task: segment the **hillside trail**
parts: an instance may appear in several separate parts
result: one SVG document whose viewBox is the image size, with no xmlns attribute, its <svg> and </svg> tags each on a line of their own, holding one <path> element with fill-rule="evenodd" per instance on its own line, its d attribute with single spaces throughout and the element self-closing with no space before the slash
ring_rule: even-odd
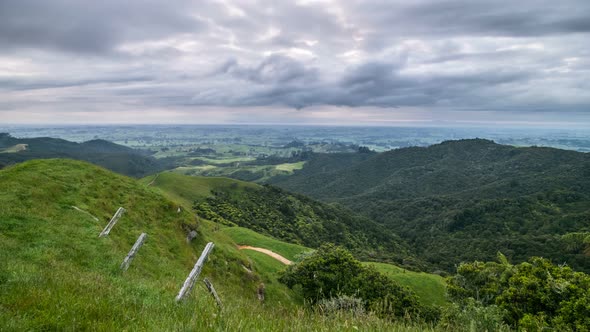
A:
<svg viewBox="0 0 590 332">
<path fill-rule="evenodd" d="M 243 245 L 244 246 L 238 246 L 238 249 L 241 250 L 245 249 L 257 251 L 265 254 L 281 262 L 286 265 L 291 265 L 292 263 L 293 262 L 284 257 L 270 250 L 262 248 Z"/>
<path fill-rule="evenodd" d="M 157 179 L 160 174 L 159 172 L 158 175 L 157 173 L 153 180 L 149 183 L 148 184 L 147 186 L 151 186 Z"/>
</svg>

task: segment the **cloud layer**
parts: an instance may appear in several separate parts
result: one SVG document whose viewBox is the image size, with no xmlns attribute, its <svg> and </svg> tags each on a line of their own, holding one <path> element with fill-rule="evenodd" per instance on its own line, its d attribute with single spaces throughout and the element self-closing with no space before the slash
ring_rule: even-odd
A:
<svg viewBox="0 0 590 332">
<path fill-rule="evenodd" d="M 419 1 L 335 1 L 331 0 L 269 1 L 168 1 L 142 0 L 85 2 L 73 0 L 5 0 L 0 3 L 0 121 L 19 122 L 36 114 L 44 121 L 53 114 L 63 121 L 69 114 L 78 119 L 96 120 L 114 112 L 133 123 L 132 114 L 160 114 L 159 118 L 194 115 L 194 122 L 200 122 L 205 114 L 222 122 L 242 122 L 244 116 L 254 122 L 276 121 L 278 115 L 294 110 L 304 114 L 294 117 L 304 122 L 322 119 L 340 108 L 344 114 L 366 114 L 367 121 L 390 121 L 418 110 L 439 120 L 453 113 L 459 122 L 465 112 L 496 113 L 504 119 L 515 113 L 518 119 L 544 117 L 552 121 L 561 116 L 574 122 L 589 120 L 590 106 L 590 2 L 586 0 L 460 1 L 423 0 Z"/>
</svg>

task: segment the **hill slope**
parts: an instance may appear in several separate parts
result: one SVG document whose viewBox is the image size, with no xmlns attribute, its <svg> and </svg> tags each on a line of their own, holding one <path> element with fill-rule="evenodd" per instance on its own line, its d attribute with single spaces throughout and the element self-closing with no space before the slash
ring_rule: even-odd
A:
<svg viewBox="0 0 590 332">
<path fill-rule="evenodd" d="M 181 199 L 186 204 L 193 203 L 198 215 L 223 225 L 238 225 L 289 242 L 315 248 L 326 242 L 342 245 L 354 252 L 359 258 L 392 262 L 409 265 L 420 265 L 421 263 L 413 260 L 402 240 L 389 230 L 367 218 L 357 216 L 348 210 L 315 201 L 301 195 L 293 194 L 271 186 L 262 186 L 230 179 L 187 176 L 170 172 L 163 172 L 158 175 L 145 178 L 143 182 L 159 188 L 169 197 Z"/>
<path fill-rule="evenodd" d="M 333 171 L 323 166 L 325 159 L 339 156 L 326 156 L 310 160 L 302 170 L 289 177 L 275 179 L 273 183 L 286 189 L 302 193 L 326 201 L 340 203 L 388 227 L 410 243 L 417 254 L 431 263 L 448 270 L 462 260 L 492 260 L 497 251 L 501 251 L 514 261 L 523 261 L 532 256 L 538 255 L 566 262 L 580 269 L 590 270 L 590 262 L 581 253 L 568 251 L 558 238 L 563 233 L 590 230 L 590 154 L 547 148 L 519 148 L 497 144 L 486 140 L 475 139 L 445 142 L 425 148 L 406 148 L 378 154 L 370 158 Z"/>
<path fill-rule="evenodd" d="M 375 267 L 378 270 L 416 293 L 422 303 L 426 305 L 433 305 L 444 306 L 448 303 L 446 297 L 446 286 L 443 278 L 437 275 L 420 272 L 409 271 L 392 264 L 371 262 L 367 262 L 364 264 Z M 244 245 L 249 245 L 270 250 L 279 254 L 293 261 L 297 261 L 304 255 L 310 253 L 312 249 L 297 245 L 286 243 L 257 233 L 251 230 L 240 227 L 226 227 L 221 230 L 233 239 L 237 244 Z M 256 252 L 247 251 L 244 253 L 256 261 L 260 260 L 267 261 L 266 257 Z M 277 261 L 272 259 L 266 264 L 275 271 L 280 271 L 284 265 Z"/>
<path fill-rule="evenodd" d="M 357 317 L 345 312 L 326 317 L 312 310 L 303 310 L 300 299 L 276 280 L 278 268 L 275 262 L 261 257 L 250 259 L 257 253 L 246 255 L 238 250 L 235 242 L 215 224 L 203 219 L 198 220 L 179 203 L 172 201 L 153 189 L 137 181 L 81 161 L 52 159 L 29 161 L 0 170 L 0 290 L 0 324 L 2 331 L 42 330 L 183 330 L 216 331 L 234 330 L 255 331 L 315 330 L 319 331 L 350 330 L 353 323 L 356 330 L 422 331 L 422 326 L 408 326 L 370 316 Z M 210 240 L 215 246 L 190 296 L 182 303 L 175 303 L 174 298 L 205 245 Z M 141 232 L 147 232 L 148 238 L 135 257 L 128 271 L 120 272 L 119 265 Z M 99 234 L 119 205 L 127 209 L 107 238 L 98 238 Z M 219 310 L 201 282 L 203 276 L 212 281 L 224 304 L 223 311 Z M 256 290 L 262 281 L 267 285 L 264 304 L 257 301 Z M 189 244 L 186 240 L 187 231 L 198 229 L 198 237 Z"/>
<path fill-rule="evenodd" d="M 141 177 L 166 169 L 164 162 L 151 157 L 142 152 L 104 140 L 93 140 L 81 143 L 72 142 L 65 140 L 45 137 L 18 139 L 4 133 L 0 133 L 0 168 L 13 164 L 34 159 L 65 158 L 87 161 L 125 175 L 137 177 Z"/>
<path fill-rule="evenodd" d="M 121 330 L 130 329 L 153 330 L 183 329 L 202 330 L 210 329 L 222 322 L 215 318 L 217 310 L 204 287 L 197 285 L 185 305 L 175 305 L 174 298 L 206 243 L 212 240 L 216 245 L 202 273 L 213 282 L 235 318 L 223 322 L 237 327 L 242 310 L 253 310 L 267 317 L 262 307 L 256 308 L 255 289 L 265 277 L 245 272 L 241 266 L 248 263 L 248 258 L 237 250 L 232 240 L 222 233 L 214 233 L 209 222 L 203 220 L 198 226 L 193 215 L 185 211 L 177 212 L 178 205 L 135 181 L 83 162 L 67 160 L 36 160 L 9 167 L 0 171 L 0 276 L 0 325 L 7 330 L 52 330 L 75 329 Z M 269 304 L 280 303 L 287 309 L 295 303 L 284 286 L 271 282 L 267 287 Z M 126 273 L 121 273 L 118 266 L 142 231 L 149 235 Z M 98 238 L 99 233 L 119 206 L 127 209 L 108 237 Z M 200 234 L 190 245 L 186 241 L 186 231 L 198 228 Z M 98 222 L 72 205 L 99 218 Z M 199 308 L 200 318 L 195 320 L 195 307 Z M 248 323 L 253 328 L 262 323 L 254 321 Z"/>
</svg>

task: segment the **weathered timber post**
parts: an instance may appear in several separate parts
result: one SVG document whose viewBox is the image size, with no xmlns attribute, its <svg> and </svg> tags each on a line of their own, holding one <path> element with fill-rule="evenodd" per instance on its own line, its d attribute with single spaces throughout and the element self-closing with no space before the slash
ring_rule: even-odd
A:
<svg viewBox="0 0 590 332">
<path fill-rule="evenodd" d="M 257 290 L 257 294 L 259 301 L 263 302 L 265 298 L 265 287 L 264 283 L 260 283 L 260 284 Z"/>
<path fill-rule="evenodd" d="M 199 275 L 206 260 L 209 254 L 212 250 L 214 246 L 213 242 L 209 242 L 206 246 L 201 255 L 197 261 L 194 267 L 185 281 L 176 298 L 177 302 L 183 299 L 190 291 L 194 285 L 196 279 Z"/>
<path fill-rule="evenodd" d="M 191 230 L 188 234 L 186 239 L 187 243 L 193 242 L 191 241 L 196 238 L 198 234 L 195 230 Z"/>
<path fill-rule="evenodd" d="M 214 298 L 216 302 L 220 309 L 223 309 L 223 306 L 221 301 L 218 295 L 210 281 L 206 278 L 204 278 L 203 282 L 204 282 L 207 288 Z"/>
<path fill-rule="evenodd" d="M 126 211 L 124 208 L 120 207 L 119 208 L 114 215 L 110 221 L 100 234 L 99 237 L 103 237 L 108 235 L 113 227 L 117 222 L 125 211 Z"/>
<path fill-rule="evenodd" d="M 133 246 L 123 261 L 120 267 L 123 271 L 126 271 L 129 267 L 130 264 L 137 252 L 143 244 L 147 236 L 147 234 L 146 233 L 142 233 L 138 238 Z"/>
</svg>

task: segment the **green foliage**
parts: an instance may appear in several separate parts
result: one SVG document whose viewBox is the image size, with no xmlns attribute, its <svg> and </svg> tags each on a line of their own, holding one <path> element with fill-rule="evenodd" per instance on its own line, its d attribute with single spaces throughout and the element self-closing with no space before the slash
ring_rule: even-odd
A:
<svg viewBox="0 0 590 332">
<path fill-rule="evenodd" d="M 496 305 L 503 310 L 505 322 L 513 326 L 519 327 L 530 330 L 536 330 L 541 327 L 549 326 L 575 330 L 586 330 L 590 329 L 588 317 L 590 292 L 590 276 L 581 272 L 575 272 L 567 266 L 556 266 L 546 259 L 538 258 L 532 258 L 528 261 L 515 265 L 511 265 L 504 261 L 499 263 L 489 262 L 485 263 L 479 262 L 461 264 L 455 276 L 449 279 L 449 295 L 458 302 L 476 300 L 484 305 Z"/>
<path fill-rule="evenodd" d="M 561 235 L 574 232 L 589 232 L 590 225 L 590 154 L 547 148 L 528 147 L 522 148 L 496 144 L 488 140 L 474 139 L 444 142 L 425 148 L 413 147 L 372 154 L 360 159 L 365 154 L 314 154 L 302 169 L 290 176 L 271 179 L 272 184 L 328 202 L 336 202 L 364 215 L 394 231 L 412 247 L 412 253 L 435 268 L 450 271 L 462 261 L 493 260 L 498 249 L 514 262 L 526 261 L 531 256 L 536 255 L 567 263 L 577 269 L 590 272 L 590 261 L 581 251 L 573 251 L 563 244 Z"/>
<path fill-rule="evenodd" d="M 484 306 L 479 302 L 472 299 L 467 299 L 463 305 L 453 304 L 444 308 L 437 326 L 444 330 L 464 332 L 479 331 L 510 331 L 510 327 L 503 322 L 504 311 L 495 305 Z"/>
<path fill-rule="evenodd" d="M 366 308 L 383 317 L 411 317 L 415 319 L 425 312 L 412 292 L 377 271 L 373 268 L 364 266 L 343 248 L 330 245 L 323 245 L 315 252 L 300 262 L 290 266 L 282 275 L 279 280 L 292 288 L 297 287 L 301 292 L 304 298 L 312 303 L 317 303 L 324 299 L 329 299 L 344 295 L 357 297 L 363 300 Z"/>
<path fill-rule="evenodd" d="M 210 196 L 196 201 L 193 207 L 198 215 L 225 225 L 235 224 L 285 241 L 317 249 L 323 243 L 333 243 L 344 246 L 353 251 L 356 256 L 365 259 L 393 261 L 398 264 L 421 265 L 418 261 L 408 260 L 409 255 L 401 240 L 390 231 L 366 218 L 357 216 L 348 210 L 317 202 L 300 195 L 292 194 L 272 186 L 233 188 L 227 186 L 213 189 Z M 173 187 L 170 192 L 176 192 Z"/>
<path fill-rule="evenodd" d="M 562 236 L 561 238 L 566 245 L 568 249 L 575 252 L 579 251 L 583 249 L 585 254 L 590 256 L 590 232 L 571 232 L 573 233 L 568 233 Z"/>
</svg>

